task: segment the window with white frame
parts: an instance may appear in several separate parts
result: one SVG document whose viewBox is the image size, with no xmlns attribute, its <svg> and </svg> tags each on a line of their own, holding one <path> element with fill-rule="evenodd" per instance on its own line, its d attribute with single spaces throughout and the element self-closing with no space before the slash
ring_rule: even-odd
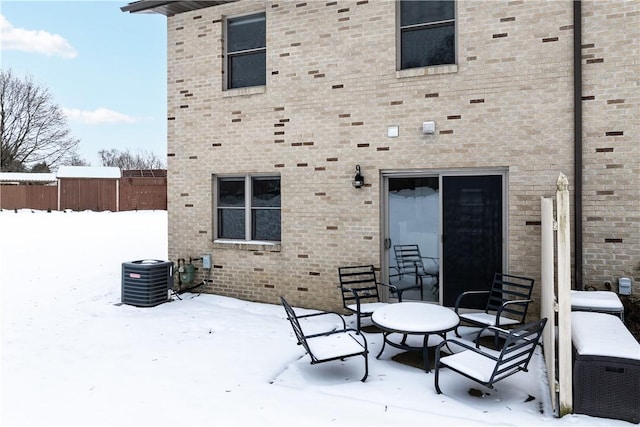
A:
<svg viewBox="0 0 640 427">
<path fill-rule="evenodd" d="M 415 0 L 408 1 L 402 0 L 400 4 L 400 56 L 399 61 L 400 69 L 404 69 L 449 64 L 455 64 L 455 1 L 447 1 Z"/>
<path fill-rule="evenodd" d="M 265 12 L 236 18 L 229 18 L 226 22 L 226 72 L 227 76 L 226 85 L 227 89 L 239 88 L 253 86 L 266 85 L 266 23 Z"/>
<path fill-rule="evenodd" d="M 280 242 L 281 238 L 281 209 L 280 176 L 258 176 L 244 175 L 246 176 L 220 177 L 215 178 L 216 202 L 216 238 L 221 239 Z"/>
</svg>

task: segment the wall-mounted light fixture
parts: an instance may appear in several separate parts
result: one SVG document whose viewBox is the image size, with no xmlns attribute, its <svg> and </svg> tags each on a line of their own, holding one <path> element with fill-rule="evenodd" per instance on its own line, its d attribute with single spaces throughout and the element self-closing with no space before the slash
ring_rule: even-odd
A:
<svg viewBox="0 0 640 427">
<path fill-rule="evenodd" d="M 353 181 L 352 184 L 355 188 L 361 188 L 364 184 L 364 178 L 361 174 L 361 172 L 360 165 L 356 165 L 356 173 Z"/>
</svg>

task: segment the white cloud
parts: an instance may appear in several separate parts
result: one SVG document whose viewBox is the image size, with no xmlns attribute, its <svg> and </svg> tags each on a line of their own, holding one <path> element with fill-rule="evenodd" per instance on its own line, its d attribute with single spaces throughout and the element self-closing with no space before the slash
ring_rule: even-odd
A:
<svg viewBox="0 0 640 427">
<path fill-rule="evenodd" d="M 0 15 L 0 39 L 2 40 L 1 47 L 2 50 L 13 50 L 38 53 L 50 56 L 56 55 L 65 58 L 76 58 L 77 52 L 65 38 L 57 34 L 52 34 L 42 30 L 29 30 L 15 27 L 2 15 Z"/>
<path fill-rule="evenodd" d="M 80 122 L 86 124 L 120 123 L 133 123 L 137 121 L 137 119 L 128 115 L 107 109 L 101 108 L 91 111 L 85 111 L 77 109 L 71 109 L 63 108 L 62 110 L 69 120 Z"/>
</svg>

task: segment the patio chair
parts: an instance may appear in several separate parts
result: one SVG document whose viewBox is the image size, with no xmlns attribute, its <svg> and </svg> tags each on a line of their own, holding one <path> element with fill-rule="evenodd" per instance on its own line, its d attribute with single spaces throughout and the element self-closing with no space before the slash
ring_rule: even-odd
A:
<svg viewBox="0 0 640 427">
<path fill-rule="evenodd" d="M 328 311 L 308 314 L 304 315 L 297 315 L 284 297 L 279 297 L 282 303 L 297 339 L 298 345 L 302 345 L 309 356 L 311 360 L 311 365 L 337 360 L 342 360 L 354 356 L 363 356 L 365 361 L 365 373 L 361 380 L 363 383 L 368 375 L 368 348 L 366 338 L 362 335 L 357 335 L 357 331 L 347 327 L 343 317 L 338 313 Z M 333 329 L 328 331 L 306 335 L 301 326 L 299 320 L 305 318 L 315 317 L 324 315 L 334 315 L 339 317 L 343 325 L 342 329 Z"/>
<path fill-rule="evenodd" d="M 528 365 L 532 357 L 546 323 L 548 319 L 544 318 L 518 327 L 508 331 L 494 326 L 483 328 L 478 334 L 478 338 L 487 329 L 506 336 L 505 343 L 500 351 L 480 347 L 477 339 L 475 347 L 455 339 L 448 339 L 438 344 L 435 353 L 435 368 L 434 385 L 438 394 L 442 393 L 439 384 L 439 372 L 440 368 L 446 367 L 453 371 L 485 386 L 493 389 L 493 384 L 520 371 L 527 372 Z M 464 350 L 451 354 L 444 354 L 441 349 L 445 346 L 449 349 L 455 346 Z"/>
<path fill-rule="evenodd" d="M 401 279 L 405 275 L 415 276 L 415 288 L 419 288 L 420 292 L 421 300 L 423 300 L 423 292 L 424 278 L 430 279 L 432 287 L 432 293 L 437 295 L 439 287 L 438 284 L 439 271 L 438 258 L 430 257 L 423 257 L 420 252 L 419 246 L 414 243 L 409 245 L 394 245 L 394 249 L 399 278 Z M 423 260 L 429 260 L 426 267 Z"/>
<path fill-rule="evenodd" d="M 487 326 L 512 327 L 524 324 L 529 305 L 532 301 L 531 296 L 534 283 L 534 279 L 500 273 L 495 273 L 491 288 L 485 291 L 465 291 L 456 300 L 454 309 L 462 324 L 464 322 L 473 326 L 483 327 Z M 486 295 L 487 299 L 484 311 L 478 312 L 460 312 L 464 299 L 474 295 Z M 498 334 L 495 333 L 495 345 L 498 346 Z M 456 336 L 460 337 L 457 327 L 455 331 Z"/>
<path fill-rule="evenodd" d="M 349 266 L 339 267 L 338 270 L 343 303 L 344 308 L 357 316 L 357 326 L 358 334 L 361 330 L 361 319 L 370 317 L 376 309 L 386 305 L 387 303 L 381 301 L 379 287 L 387 287 L 391 293 L 398 293 L 398 300 L 402 303 L 402 292 L 407 289 L 400 289 L 394 285 L 385 284 L 377 281 L 373 265 L 361 265 L 359 266 Z"/>
</svg>

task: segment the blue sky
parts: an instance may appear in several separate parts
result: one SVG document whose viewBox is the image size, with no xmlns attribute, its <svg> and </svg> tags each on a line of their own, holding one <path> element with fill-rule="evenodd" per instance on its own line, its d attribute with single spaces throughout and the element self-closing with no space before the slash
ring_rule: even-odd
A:
<svg viewBox="0 0 640 427">
<path fill-rule="evenodd" d="M 94 166 L 99 166 L 98 151 L 113 149 L 152 153 L 166 161 L 166 16 L 154 14 L 131 14 L 120 11 L 129 1 L 13 1 L 1 0 L 0 5 L 0 63 L 3 70 L 11 69 L 14 75 L 22 79 L 29 74 L 35 83 L 48 89 L 53 99 L 66 113 L 72 135 L 80 140 L 79 155 Z"/>
</svg>

